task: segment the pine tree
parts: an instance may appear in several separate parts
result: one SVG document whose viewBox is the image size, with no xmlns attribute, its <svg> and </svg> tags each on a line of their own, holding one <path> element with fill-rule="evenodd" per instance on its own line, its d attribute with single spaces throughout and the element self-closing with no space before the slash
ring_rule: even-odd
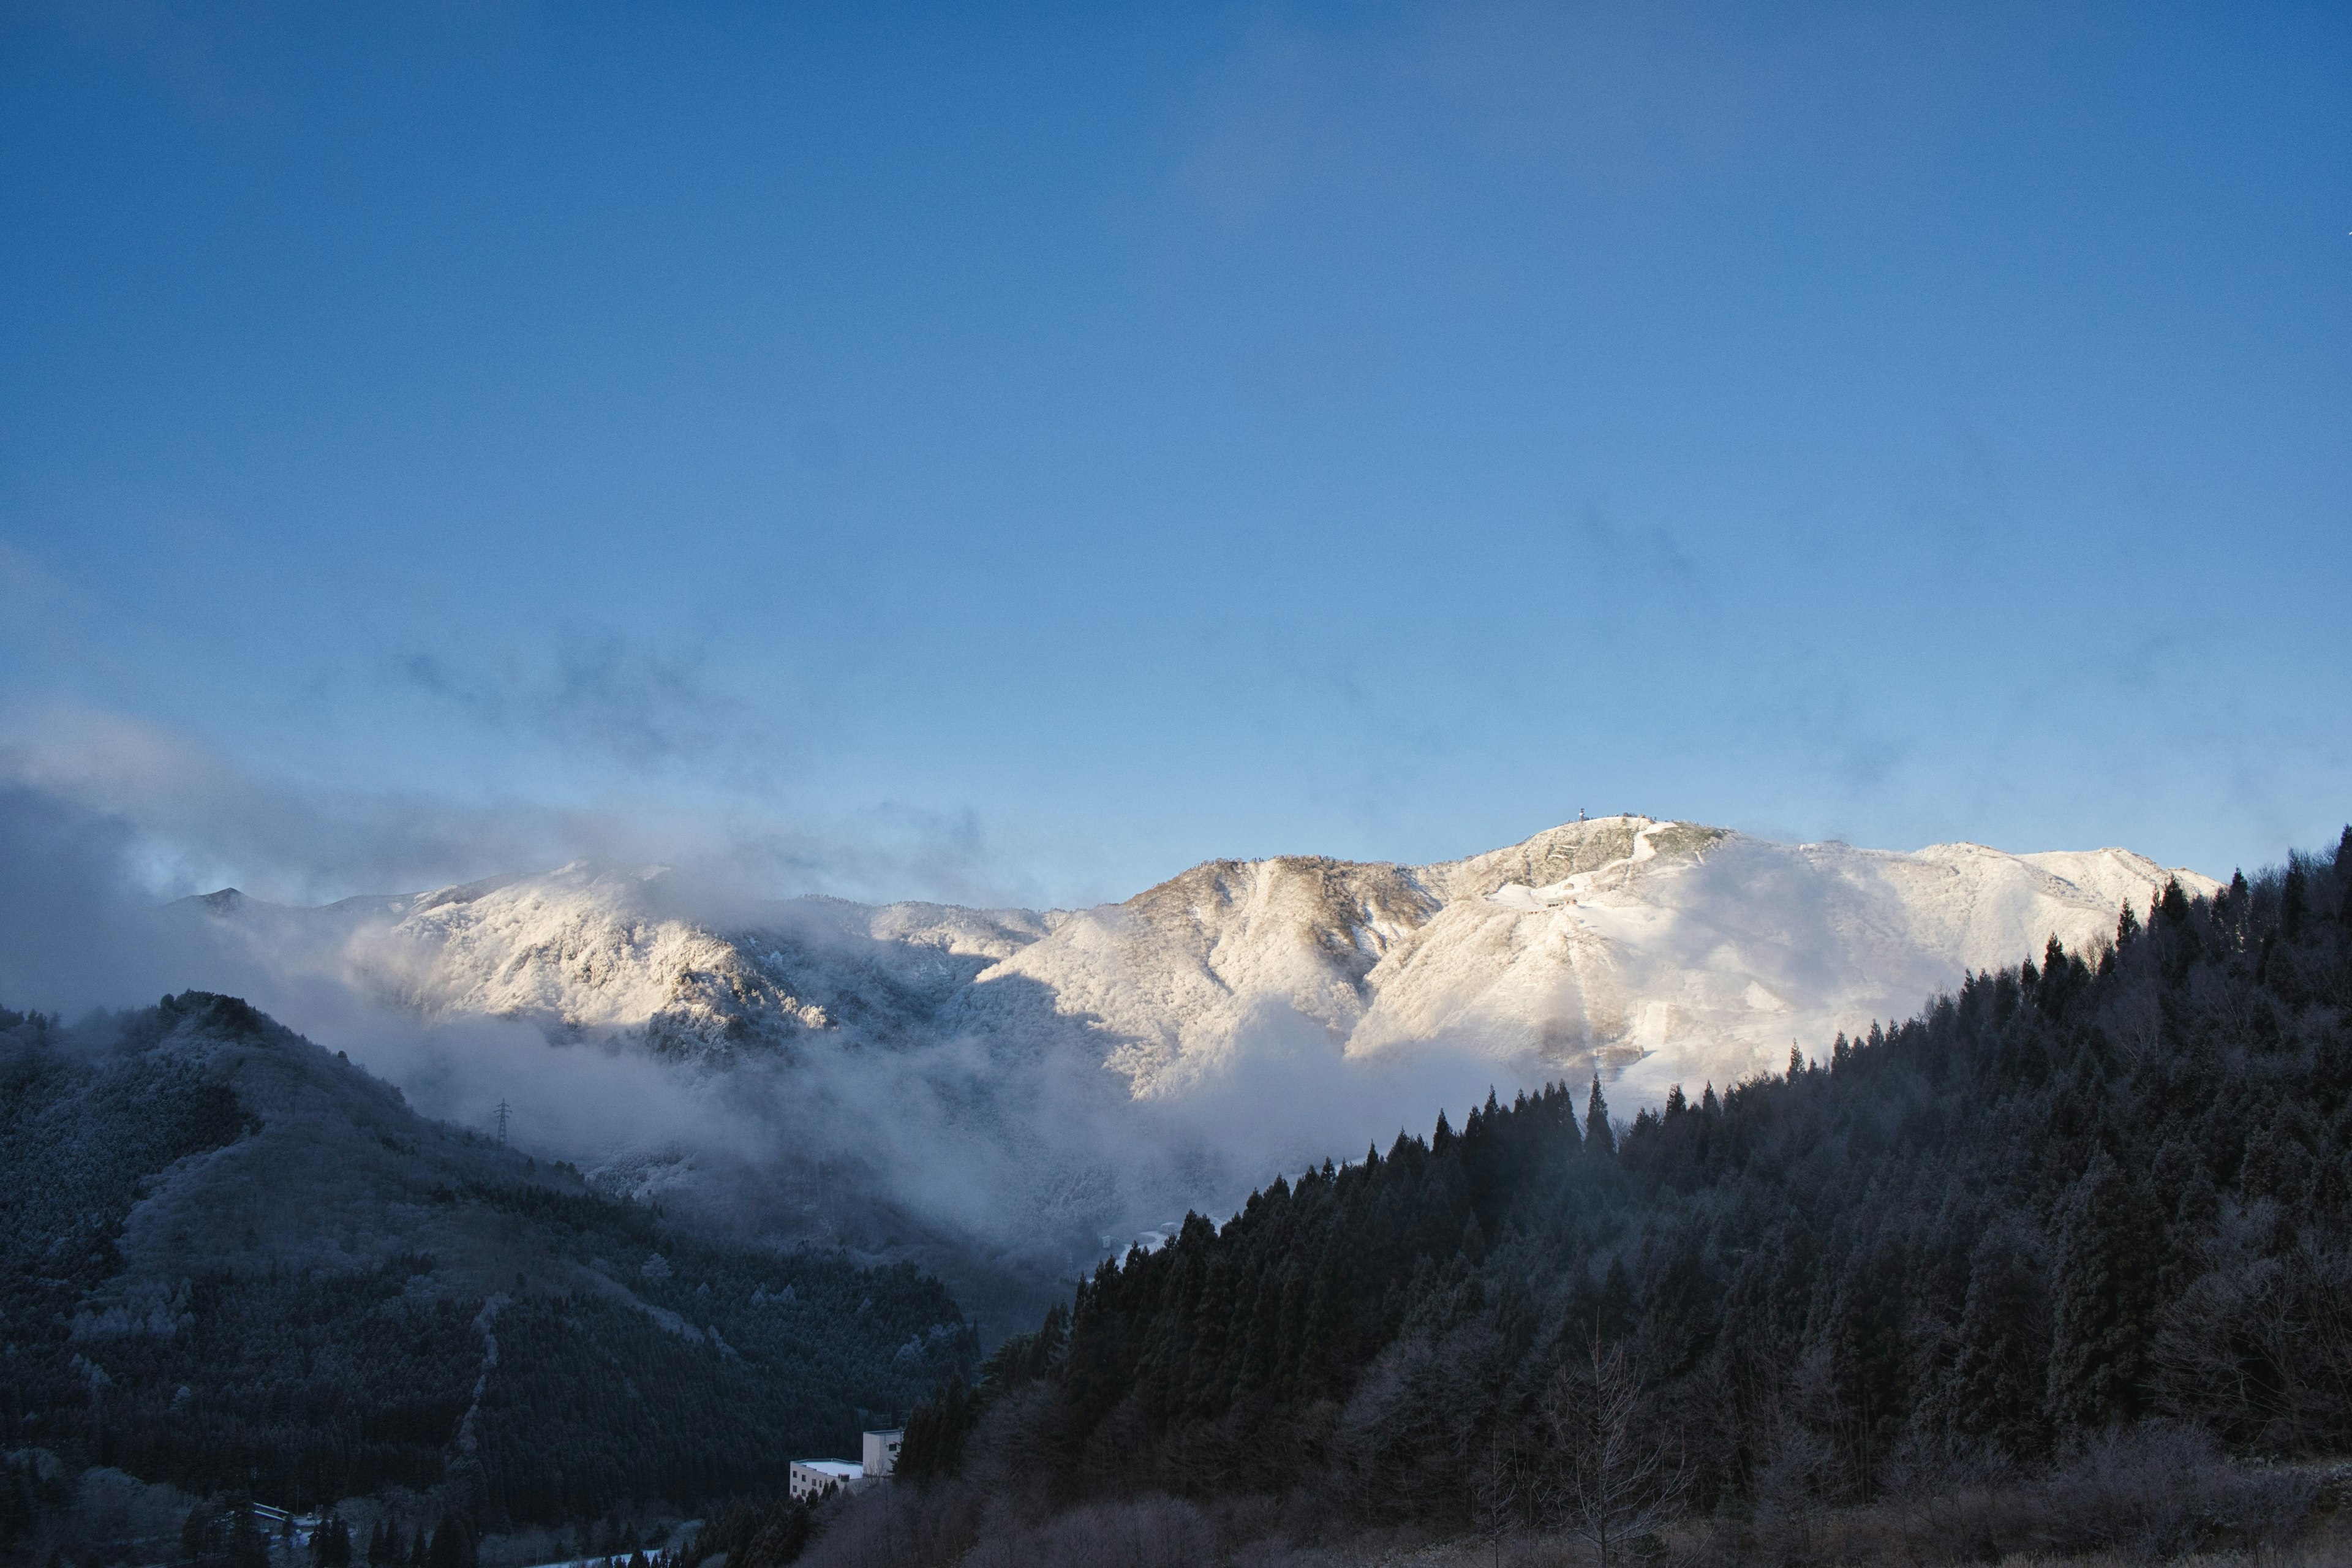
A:
<svg viewBox="0 0 2352 1568">
<path fill-rule="evenodd" d="M 2063 1430 L 2091 1430 L 2145 1414 L 2149 1369 L 2147 1356 L 2160 1239 L 2115 1161 L 2102 1148 L 2062 1201 L 2056 1216 L 2057 1249 L 2053 1280 L 2053 1325 L 2046 1401 L 2052 1421 Z"/>
<path fill-rule="evenodd" d="M 2042 1417 L 2047 1379 L 2048 1308 L 2042 1283 L 2023 1247 L 2011 1230 L 1996 1227 L 1980 1238 L 1971 1256 L 1966 1298 L 1958 1324 L 1949 1400 L 1954 1434 L 2014 1457 L 2028 1457 L 2042 1447 Z"/>
<path fill-rule="evenodd" d="M 207 1548 L 207 1539 L 215 1511 L 210 1504 L 199 1503 L 191 1508 L 182 1527 L 180 1543 L 183 1562 L 194 1563 L 205 1555 Z"/>
<path fill-rule="evenodd" d="M 16 1552 L 30 1535 L 39 1512 L 26 1467 L 0 1458 L 0 1556 Z"/>
<path fill-rule="evenodd" d="M 894 1476 L 908 1483 L 921 1485 L 953 1475 L 960 1468 L 964 1446 L 974 1415 L 968 1389 L 961 1376 L 952 1378 L 931 1401 L 918 1406 L 908 1417 Z"/>
<path fill-rule="evenodd" d="M 445 1513 L 437 1528 L 433 1531 L 425 1553 L 425 1568 L 475 1568 L 476 1552 L 470 1531 L 454 1513 Z"/>
<path fill-rule="evenodd" d="M 2340 922 L 2352 926 L 2352 825 L 2347 825 L 2335 852 L 2333 864 L 2339 901 L 2337 916 Z"/>
<path fill-rule="evenodd" d="M 240 1500 L 232 1513 L 229 1535 L 229 1568 L 268 1568 L 268 1542 L 257 1526 L 249 1500 Z"/>
<path fill-rule="evenodd" d="M 1597 1072 L 1592 1077 L 1585 1121 L 1584 1148 L 1587 1152 L 1596 1155 L 1610 1155 L 1615 1152 L 1615 1140 L 1610 1125 L 1608 1110 Z"/>
</svg>

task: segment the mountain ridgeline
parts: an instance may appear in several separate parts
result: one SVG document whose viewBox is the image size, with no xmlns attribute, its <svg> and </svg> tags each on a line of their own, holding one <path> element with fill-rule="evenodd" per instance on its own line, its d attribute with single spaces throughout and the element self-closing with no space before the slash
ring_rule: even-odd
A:
<svg viewBox="0 0 2352 1568">
<path fill-rule="evenodd" d="M 1226 1213 L 1273 1173 L 1347 1151 L 1500 1084 L 1507 1092 L 1600 1069 L 1622 1102 L 1657 1103 L 1672 1081 L 1728 1083 L 1779 1066 L 1793 1037 L 1815 1046 L 2059 940 L 2082 947 L 2176 879 L 2192 897 L 2221 885 L 2119 848 L 2015 855 L 1965 843 L 1895 854 L 1832 843 L 1787 846 L 1696 823 L 1622 815 L 1570 822 L 1461 859 L 1413 865 L 1303 856 L 1209 860 L 1118 904 L 1049 911 L 741 899 L 661 868 L 595 865 L 301 910 L 224 892 L 178 906 L 179 936 L 230 973 L 287 976 L 277 1005 L 325 1028 L 373 1014 L 408 1045 L 370 1057 L 442 1111 L 480 1125 L 511 1095 L 540 1152 L 766 1235 L 823 1241 L 939 1273 L 992 1335 L 1019 1330 L 1105 1253 L 1171 1228 L 1188 1207 Z M 583 1121 L 613 1075 L 625 1073 L 645 1115 Z M 340 1005 L 320 1008 L 320 979 L 340 983 Z"/>
<path fill-rule="evenodd" d="M 1106 1262 L 1035 1331 L 998 1347 L 974 1389 L 952 1384 L 909 1421 L 901 1473 L 953 1489 L 959 1471 L 1029 1500 L 1034 1517 L 1096 1499 L 1312 1495 L 1353 1519 L 1496 1524 L 1579 1510 L 1580 1528 L 1646 1526 L 1667 1515 L 1756 1520 L 1792 1507 L 1864 1503 L 1926 1473 L 2014 1474 L 2045 1466 L 2100 1434 L 2157 1417 L 2246 1455 L 2340 1453 L 2352 1433 L 2352 828 L 2336 849 L 2199 899 L 2168 886 L 2143 920 L 2126 908 L 2114 939 L 1972 976 L 1916 1017 L 1737 1084 L 1705 1085 L 1612 1126 L 1598 1082 L 1485 1103 L 1461 1123 L 1264 1188 L 1223 1226 L 1192 1215 L 1167 1246 Z"/>
<path fill-rule="evenodd" d="M 69 1503 L 76 1476 L 106 1467 L 195 1496 L 239 1493 L 297 1508 L 405 1488 L 482 1530 L 597 1515 L 617 1503 L 662 1500 L 684 1507 L 768 1482 L 794 1457 L 835 1450 L 977 1356 L 977 1339 L 939 1282 L 905 1266 L 868 1269 L 828 1252 L 752 1249 L 694 1231 L 651 1206 L 597 1194 L 572 1172 L 415 1114 L 395 1089 L 231 998 L 189 992 L 146 1010 L 72 1026 L 0 1011 L 0 1449 L 9 1454 L 0 1502 L 0 1550 L 40 1538 L 41 1514 Z"/>
</svg>

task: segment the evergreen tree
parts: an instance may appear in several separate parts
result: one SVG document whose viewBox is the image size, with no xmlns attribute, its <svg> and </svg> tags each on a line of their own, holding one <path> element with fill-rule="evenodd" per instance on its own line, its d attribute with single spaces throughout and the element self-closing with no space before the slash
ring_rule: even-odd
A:
<svg viewBox="0 0 2352 1568">
<path fill-rule="evenodd" d="M 2029 1457 L 2042 1447 L 2042 1418 L 2047 1377 L 2049 1310 L 2043 1282 L 2018 1237 L 2007 1227 L 1994 1227 L 1982 1236 L 1970 1258 L 1965 1305 L 1957 1328 L 1949 1406 L 1952 1429 L 1961 1438 L 1984 1443 L 2011 1457 Z"/>
<path fill-rule="evenodd" d="M 181 1558 L 184 1563 L 194 1563 L 204 1557 L 208 1551 L 208 1538 L 215 1510 L 208 1503 L 200 1502 L 191 1508 L 182 1527 L 180 1537 Z"/>
<path fill-rule="evenodd" d="M 249 1500 L 239 1500 L 231 1513 L 228 1535 L 229 1568 L 268 1568 L 268 1552 L 267 1539 L 260 1531 Z"/>
<path fill-rule="evenodd" d="M 953 1474 L 960 1468 L 964 1443 L 976 1413 L 961 1377 L 951 1379 L 933 1399 L 917 1407 L 908 1419 L 893 1476 L 904 1482 L 919 1486 Z"/>
<path fill-rule="evenodd" d="M 2047 1407 L 2051 1420 L 2063 1430 L 2093 1430 L 2147 1413 L 2150 1369 L 2147 1358 L 2160 1242 L 2151 1232 L 2147 1203 L 2137 1201 L 2122 1171 L 2103 1148 L 2063 1198 L 2057 1214 Z"/>
<path fill-rule="evenodd" d="M 453 1513 L 445 1513 L 437 1528 L 433 1532 L 425 1557 L 425 1568 L 476 1568 L 476 1550 L 471 1532 L 461 1519 Z"/>
<path fill-rule="evenodd" d="M 1615 1152 L 1615 1139 L 1610 1124 L 1608 1110 L 1596 1069 L 1591 1080 L 1585 1121 L 1583 1150 L 1594 1155 L 1608 1155 Z"/>
</svg>

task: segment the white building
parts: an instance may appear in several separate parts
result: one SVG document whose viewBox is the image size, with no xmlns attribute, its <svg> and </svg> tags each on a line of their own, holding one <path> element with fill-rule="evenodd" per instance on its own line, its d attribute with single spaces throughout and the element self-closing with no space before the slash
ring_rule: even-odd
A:
<svg viewBox="0 0 2352 1568">
<path fill-rule="evenodd" d="M 867 1478 L 887 1479 L 893 1475 L 903 1438 L 903 1429 L 868 1430 L 863 1433 L 863 1471 Z"/>
<path fill-rule="evenodd" d="M 789 1493 L 793 1500 L 812 1499 L 836 1486 L 845 1492 L 861 1489 L 866 1479 L 863 1465 L 854 1461 L 825 1459 L 804 1459 L 792 1461 L 789 1471 Z"/>
</svg>

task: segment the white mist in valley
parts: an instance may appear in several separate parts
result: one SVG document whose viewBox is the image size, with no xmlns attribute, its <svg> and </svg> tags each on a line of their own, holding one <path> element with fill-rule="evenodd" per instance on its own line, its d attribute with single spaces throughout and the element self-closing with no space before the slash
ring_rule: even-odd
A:
<svg viewBox="0 0 2352 1568">
<path fill-rule="evenodd" d="M 2170 876 L 2202 892 L 2213 884 L 2118 849 L 2019 857 L 1965 844 L 1906 854 L 1770 843 L 1695 825 L 1625 816 L 1571 824 L 1470 859 L 1417 868 L 1297 857 L 1208 863 L 1122 903 L 1071 912 L 754 898 L 656 867 L 579 863 L 553 872 L 304 909 L 221 894 L 156 909 L 121 886 L 117 845 L 53 801 L 12 813 L 2 852 L 67 915 L 10 934 L 16 1004 L 124 1004 L 184 985 L 234 992 L 399 1086 L 420 1111 L 487 1131 L 503 1105 L 509 1135 L 522 1149 L 578 1163 L 601 1185 L 773 1244 L 819 1243 L 939 1268 L 986 1319 L 1014 1320 L 1061 1280 L 1197 1209 L 1221 1217 L 1276 1174 L 1340 1159 L 1546 1081 L 1601 1077 L 1622 1116 L 1680 1083 L 1726 1085 L 1878 1019 L 1905 1016 L 1966 972 L 2103 939 L 2126 901 L 2143 907 Z"/>
</svg>

